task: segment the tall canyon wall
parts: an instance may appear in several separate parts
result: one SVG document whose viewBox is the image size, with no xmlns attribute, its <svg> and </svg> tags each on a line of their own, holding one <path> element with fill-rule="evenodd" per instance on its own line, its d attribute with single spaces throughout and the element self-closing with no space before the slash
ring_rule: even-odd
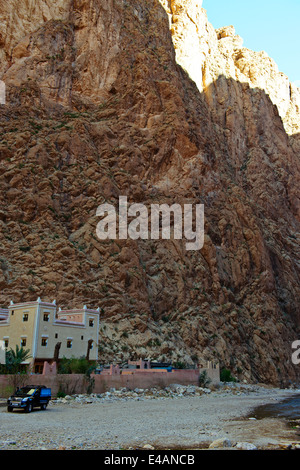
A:
<svg viewBox="0 0 300 470">
<path fill-rule="evenodd" d="M 241 379 L 283 384 L 299 379 L 299 368 L 291 363 L 291 343 L 299 337 L 300 315 L 299 226 L 300 208 L 299 180 L 300 160 L 300 93 L 265 52 L 253 52 L 245 47 L 232 25 L 214 31 L 199 0 L 72 0 L 51 2 L 46 0 L 0 1 L 0 79 L 6 83 L 7 104 L 0 107 L 0 299 L 3 306 L 10 301 L 34 300 L 38 297 L 56 302 L 63 307 L 101 307 L 100 356 L 105 361 L 121 361 L 133 357 L 189 362 L 213 360 L 228 368 Z M 202 203 L 205 207 L 205 245 L 200 251 L 185 251 L 185 240 L 99 240 L 96 235 L 96 208 L 103 202 L 116 204 L 123 194 L 130 202 L 155 203 Z"/>
</svg>

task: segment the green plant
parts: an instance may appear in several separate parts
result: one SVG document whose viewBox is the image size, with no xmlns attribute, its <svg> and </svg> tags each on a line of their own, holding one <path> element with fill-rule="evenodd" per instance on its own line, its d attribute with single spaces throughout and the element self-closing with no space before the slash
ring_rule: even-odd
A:
<svg viewBox="0 0 300 470">
<path fill-rule="evenodd" d="M 73 357 L 69 359 L 68 359 L 64 357 L 60 360 L 58 369 L 58 373 L 61 374 L 85 374 L 89 373 L 89 372 L 93 366 L 83 355 L 82 357 L 78 358 Z"/>
<path fill-rule="evenodd" d="M 15 391 L 16 387 L 13 387 L 12 385 L 8 385 L 4 387 L 0 387 L 0 396 L 4 398 L 4 397 L 7 398 L 11 396 Z"/>
<path fill-rule="evenodd" d="M 200 387 L 206 387 L 211 383 L 211 379 L 208 377 L 207 372 L 205 369 L 204 371 L 200 373 L 198 379 L 198 383 Z"/>
<path fill-rule="evenodd" d="M 223 368 L 220 373 L 220 380 L 223 382 L 236 382 L 236 379 L 231 375 L 231 371 L 225 368 Z"/>
<path fill-rule="evenodd" d="M 8 375 L 8 383 L 9 385 L 12 389 L 14 391 L 18 388 L 20 388 L 24 386 L 28 383 L 30 378 L 30 374 L 28 371 L 24 370 L 17 373 Z"/>
<path fill-rule="evenodd" d="M 93 377 L 91 377 L 91 373 L 94 372 L 94 371 L 96 367 L 94 364 L 93 366 L 89 366 L 91 367 L 86 371 L 85 376 L 85 380 L 87 388 L 86 392 L 87 394 L 91 394 L 93 391 L 95 384 L 95 378 Z"/>
<path fill-rule="evenodd" d="M 24 252 L 26 252 L 30 251 L 31 248 L 28 246 L 20 246 L 19 249 Z"/>
<path fill-rule="evenodd" d="M 18 347 L 20 346 L 16 345 L 16 349 L 14 351 L 11 347 L 6 353 L 6 365 L 8 372 L 9 373 L 14 374 L 19 373 L 24 370 L 24 365 L 22 364 L 26 361 L 31 357 L 29 348 L 26 350 L 22 347 Z"/>
<path fill-rule="evenodd" d="M 178 361 L 173 364 L 173 365 L 175 369 L 186 369 L 187 367 L 185 363 L 181 361 Z"/>
<path fill-rule="evenodd" d="M 11 347 L 6 353 L 6 359 L 5 366 L 2 367 L 1 373 L 5 373 L 9 375 L 9 384 L 14 390 L 18 387 L 24 386 L 28 381 L 30 376 L 27 364 L 23 364 L 31 357 L 29 349 L 25 350 L 24 348 L 17 345 L 14 351 Z"/>
<path fill-rule="evenodd" d="M 65 391 L 63 389 L 62 384 L 60 384 L 59 389 L 57 393 L 57 398 L 64 398 L 66 395 Z"/>
<path fill-rule="evenodd" d="M 162 319 L 163 322 L 168 322 L 169 320 L 169 316 L 167 315 L 163 315 L 161 319 Z"/>
</svg>

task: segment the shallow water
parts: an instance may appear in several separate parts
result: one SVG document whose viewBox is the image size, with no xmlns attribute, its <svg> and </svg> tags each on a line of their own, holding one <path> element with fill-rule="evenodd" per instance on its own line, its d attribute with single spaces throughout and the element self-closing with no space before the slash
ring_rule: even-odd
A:
<svg viewBox="0 0 300 470">
<path fill-rule="evenodd" d="M 262 405 L 254 409 L 250 416 L 257 419 L 270 418 L 282 418 L 288 420 L 300 420 L 300 394 L 294 396 L 283 401 L 265 405 Z"/>
</svg>

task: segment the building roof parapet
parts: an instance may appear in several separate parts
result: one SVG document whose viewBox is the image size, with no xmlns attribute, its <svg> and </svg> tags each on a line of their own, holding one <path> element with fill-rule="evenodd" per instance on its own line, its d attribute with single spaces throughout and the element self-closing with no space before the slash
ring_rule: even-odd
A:
<svg viewBox="0 0 300 470">
<path fill-rule="evenodd" d="M 8 316 L 9 312 L 9 309 L 4 308 L 0 308 L 0 315 L 3 314 L 7 314 Z"/>
<path fill-rule="evenodd" d="M 53 325 L 73 326 L 77 326 L 83 328 L 81 327 L 85 327 L 85 323 L 80 322 L 72 321 L 61 319 L 56 319 L 53 323 Z"/>
<path fill-rule="evenodd" d="M 40 300 L 40 298 L 35 301 L 22 302 L 16 303 L 10 302 L 10 308 L 16 308 L 23 307 L 23 306 L 27 307 L 31 305 L 39 304 L 43 306 L 51 307 L 56 308 L 56 304 L 48 302 L 44 302 Z"/>
<path fill-rule="evenodd" d="M 63 310 L 59 310 L 59 315 L 65 314 L 66 315 L 70 315 L 78 313 L 88 313 L 99 314 L 99 310 L 89 309 L 85 308 L 87 309 L 73 309 Z"/>
<path fill-rule="evenodd" d="M 56 301 L 55 299 L 52 303 L 50 302 L 43 302 L 40 297 L 35 301 L 22 302 L 14 303 L 11 299 L 9 307 L 12 308 L 12 307 L 16 308 L 23 307 L 27 307 L 31 305 L 39 304 L 43 306 L 56 308 Z M 63 310 L 59 307 L 59 313 L 62 314 L 88 313 L 91 313 L 96 314 L 100 313 L 100 308 L 94 309 L 89 309 L 85 304 L 82 309 L 67 309 Z M 1 310 L 9 312 L 9 309 L 0 309 L 1 314 Z"/>
</svg>

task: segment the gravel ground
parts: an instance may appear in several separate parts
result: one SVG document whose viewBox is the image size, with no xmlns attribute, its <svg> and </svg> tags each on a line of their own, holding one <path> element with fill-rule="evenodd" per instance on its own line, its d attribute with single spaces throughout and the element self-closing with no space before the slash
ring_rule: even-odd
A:
<svg viewBox="0 0 300 470">
<path fill-rule="evenodd" d="M 295 390 L 262 389 L 251 392 L 243 393 L 232 391 L 216 391 L 198 396 L 155 397 L 147 399 L 143 396 L 126 399 L 98 399 L 87 404 L 84 400 L 53 400 L 45 411 L 35 410 L 29 415 L 18 409 L 9 414 L 5 407 L 0 408 L 0 449 L 19 450 L 29 450 L 33 449 L 44 450 L 137 449 L 149 445 L 156 449 L 195 449 L 207 446 L 218 439 L 230 439 L 232 447 L 238 442 L 249 442 L 260 448 L 270 448 L 299 442 L 293 431 L 287 427 L 285 423 L 276 419 L 250 420 L 248 414 L 255 406 L 281 400 L 295 394 Z"/>
</svg>

